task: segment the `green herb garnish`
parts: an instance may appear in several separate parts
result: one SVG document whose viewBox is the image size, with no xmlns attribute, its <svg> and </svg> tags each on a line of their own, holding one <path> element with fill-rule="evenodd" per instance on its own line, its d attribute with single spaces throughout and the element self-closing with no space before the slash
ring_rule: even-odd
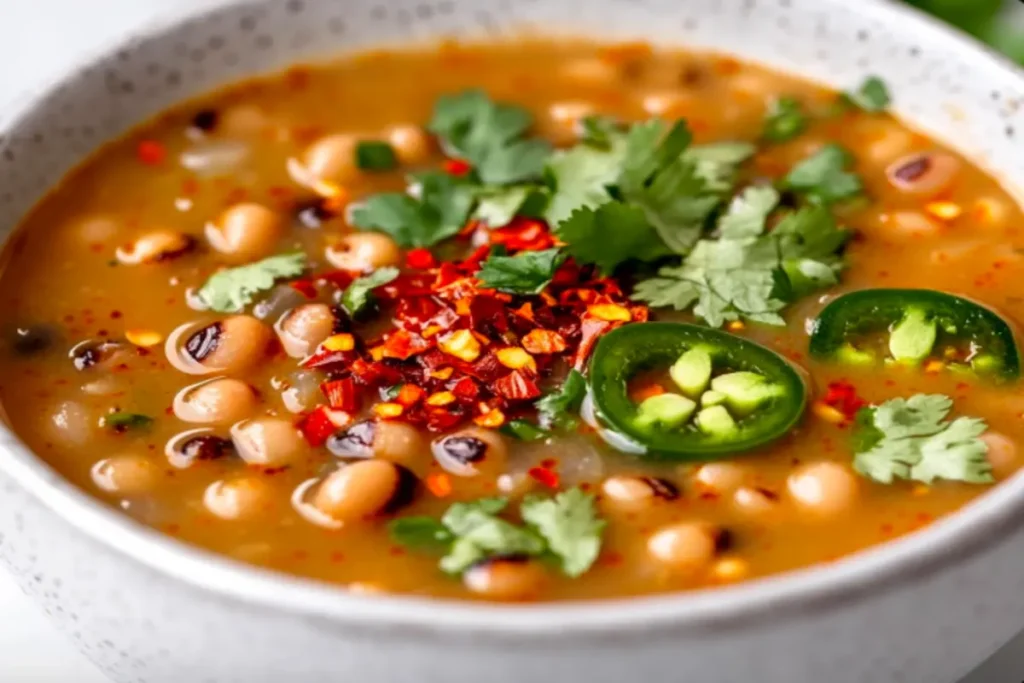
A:
<svg viewBox="0 0 1024 683">
<path fill-rule="evenodd" d="M 807 127 L 808 120 L 798 99 L 791 97 L 782 97 L 774 101 L 765 119 L 762 138 L 770 142 L 784 142 L 792 139 L 803 133 Z"/>
<path fill-rule="evenodd" d="M 538 294 L 547 286 L 565 257 L 558 248 L 536 251 L 523 251 L 513 256 L 492 252 L 475 276 L 483 287 L 513 294 Z"/>
<path fill-rule="evenodd" d="M 389 525 L 390 536 L 396 542 L 407 547 L 444 553 L 438 565 L 447 573 L 458 575 L 482 560 L 508 555 L 549 556 L 556 557 L 565 575 L 578 578 L 592 566 L 598 555 L 605 523 L 597 518 L 593 495 L 576 488 L 558 494 L 554 497 L 528 496 L 521 505 L 520 512 L 525 524 L 516 524 L 499 516 L 507 508 L 508 500 L 504 498 L 490 498 L 452 504 L 439 521 L 429 517 L 407 517 L 396 520 Z"/>
<path fill-rule="evenodd" d="M 680 265 L 663 267 L 656 277 L 638 282 L 633 298 L 657 306 L 689 310 L 713 327 L 720 327 L 725 321 L 743 320 L 781 326 L 784 322 L 779 312 L 795 297 L 835 283 L 842 264 L 839 253 L 848 236 L 847 231 L 840 229 L 827 209 L 814 205 L 785 215 L 770 232 L 766 230 L 768 218 L 778 205 L 779 193 L 770 187 L 751 187 L 736 197 L 718 223 L 719 239 L 702 239 Z"/>
<path fill-rule="evenodd" d="M 123 431 L 129 429 L 138 429 L 147 427 L 154 422 L 154 418 L 143 414 L 127 412 L 116 412 L 105 415 L 102 419 L 103 421 L 103 426 L 112 428 L 118 431 Z"/>
<path fill-rule="evenodd" d="M 862 193 L 863 186 L 860 177 L 846 170 L 853 163 L 853 157 L 847 150 L 836 144 L 827 144 L 818 151 L 795 165 L 781 182 L 783 187 L 806 195 L 813 201 L 823 204 L 830 204 Z"/>
<path fill-rule="evenodd" d="M 505 185 L 539 178 L 545 162 L 551 151 L 549 144 L 541 139 L 525 139 L 524 135 L 532 123 L 532 116 L 522 107 L 494 102 L 481 90 L 470 90 L 459 94 L 440 98 L 436 104 L 428 129 L 440 138 L 445 151 L 450 155 L 469 161 L 481 182 L 491 185 Z"/>
<path fill-rule="evenodd" d="M 398 163 L 395 151 L 389 143 L 381 141 L 361 141 L 356 145 L 355 156 L 358 168 L 370 171 L 389 171 L 397 167 Z"/>
<path fill-rule="evenodd" d="M 883 80 L 876 76 L 870 76 L 864 80 L 857 90 L 842 94 L 845 100 L 866 112 L 875 113 L 884 112 L 892 101 L 886 85 Z"/>
<path fill-rule="evenodd" d="M 341 304 L 350 317 L 356 318 L 370 305 L 373 300 L 372 290 L 393 281 L 399 276 L 399 269 L 392 267 L 381 267 L 368 275 L 357 278 L 347 287 L 342 297 Z"/>
<path fill-rule="evenodd" d="M 987 446 L 980 437 L 988 428 L 982 419 L 963 417 L 947 420 L 953 402 L 948 396 L 917 394 L 908 399 L 897 398 L 863 410 L 857 416 L 855 471 L 880 483 L 891 483 L 896 479 L 907 479 L 928 483 L 940 479 L 977 483 L 990 483 L 994 481 L 986 456 Z"/>
<path fill-rule="evenodd" d="M 464 180 L 439 172 L 433 171 L 414 175 L 416 196 L 395 192 L 372 195 L 352 211 L 351 220 L 353 225 L 362 229 L 382 232 L 390 236 L 403 248 L 428 247 L 455 235 L 463 228 L 473 206 L 475 188 Z"/>
<path fill-rule="evenodd" d="M 220 271 L 211 276 L 198 292 L 198 296 L 211 310 L 219 312 L 239 312 L 252 302 L 254 296 L 271 289 L 279 279 L 295 277 L 303 273 L 306 267 L 306 256 L 301 251 L 267 258 L 257 262 L 243 266 Z"/>
<path fill-rule="evenodd" d="M 502 426 L 499 431 L 522 441 L 535 441 L 544 439 L 550 436 L 550 432 L 537 426 L 529 421 L 518 419 L 514 419 L 509 421 Z"/>
<path fill-rule="evenodd" d="M 561 427 L 566 427 L 572 424 L 575 420 L 572 414 L 577 411 L 586 393 L 587 387 L 585 377 L 577 370 L 572 368 L 559 388 L 542 397 L 536 401 L 535 406 L 538 410 L 541 424 L 544 428 Z"/>
</svg>

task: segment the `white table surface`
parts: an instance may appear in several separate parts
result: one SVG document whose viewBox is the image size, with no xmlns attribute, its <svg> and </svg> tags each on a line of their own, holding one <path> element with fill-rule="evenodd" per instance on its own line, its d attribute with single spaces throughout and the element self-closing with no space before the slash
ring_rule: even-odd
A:
<svg viewBox="0 0 1024 683">
<path fill-rule="evenodd" d="M 6 29 L 0 45 L 0 104 L 30 86 L 41 77 L 60 71 L 79 55 L 104 42 L 107 38 L 148 19 L 169 7 L 184 4 L 203 5 L 207 0 L 36 0 L 26 3 L 15 0 L 0 0 L 0 19 Z M 110 683 L 51 626 L 44 614 L 30 602 L 0 569 L 0 683 Z M 1024 637 L 1023 633 L 961 683 L 1021 683 L 1024 679 Z"/>
</svg>

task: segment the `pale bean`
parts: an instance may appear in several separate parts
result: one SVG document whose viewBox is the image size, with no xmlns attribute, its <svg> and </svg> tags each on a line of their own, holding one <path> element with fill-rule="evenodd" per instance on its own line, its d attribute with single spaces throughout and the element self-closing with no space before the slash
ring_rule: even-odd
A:
<svg viewBox="0 0 1024 683">
<path fill-rule="evenodd" d="M 116 257 L 119 262 L 126 265 L 150 264 L 172 259 L 191 251 L 195 245 L 195 238 L 178 231 L 165 229 L 158 229 L 143 235 L 127 245 L 117 248 Z"/>
<path fill-rule="evenodd" d="M 266 513 L 276 505 L 277 494 L 273 487 L 263 478 L 253 475 L 247 475 L 212 483 L 204 492 L 203 503 L 207 510 L 220 519 L 231 520 L 252 519 Z"/>
<path fill-rule="evenodd" d="M 463 585 L 473 593 L 492 600 L 505 601 L 521 601 L 537 598 L 547 581 L 547 573 L 540 563 L 527 557 L 500 557 L 482 561 L 473 565 L 463 575 Z"/>
<path fill-rule="evenodd" d="M 998 479 L 1004 479 L 1015 473 L 1019 465 L 1017 446 L 1010 438 L 999 432 L 990 431 L 980 436 L 987 448 L 986 458 L 992 469 L 993 475 Z"/>
<path fill-rule="evenodd" d="M 327 247 L 325 257 L 332 266 L 343 270 L 362 273 L 386 266 L 398 266 L 402 260 L 402 252 L 396 242 L 390 237 L 381 233 L 371 232 L 357 232 L 345 236 L 335 243 Z"/>
<path fill-rule="evenodd" d="M 418 481 L 410 471 L 403 467 L 384 460 L 372 459 L 356 462 L 346 465 L 328 475 L 318 487 L 312 499 L 313 506 L 322 513 L 339 522 L 352 522 L 392 513 L 409 503 L 414 497 Z"/>
<path fill-rule="evenodd" d="M 800 466 L 789 477 L 787 486 L 791 497 L 800 508 L 821 517 L 837 517 L 851 512 L 858 498 L 860 485 L 856 475 L 847 466 L 834 462 L 824 461 Z"/>
<path fill-rule="evenodd" d="M 725 494 L 735 490 L 750 476 L 749 471 L 741 465 L 726 461 L 707 463 L 700 466 L 694 477 L 697 484 L 703 488 L 718 494 Z"/>
<path fill-rule="evenodd" d="M 269 348 L 273 339 L 271 329 L 255 318 L 247 315 L 234 315 L 206 326 L 194 332 L 189 336 L 180 352 L 208 373 L 219 373 L 240 374 L 249 370 L 267 358 Z"/>
<path fill-rule="evenodd" d="M 660 501 L 673 501 L 679 498 L 679 490 L 673 483 L 664 479 L 649 477 L 623 476 L 608 477 L 602 484 L 601 499 L 604 507 L 626 512 L 637 512 L 648 509 Z"/>
<path fill-rule="evenodd" d="M 237 263 L 257 260 L 273 253 L 285 227 L 283 217 L 275 211 L 257 203 L 245 202 L 233 206 L 223 212 L 216 221 L 208 223 L 205 230 L 207 240 L 212 248 L 219 252 L 230 262 Z"/>
<path fill-rule="evenodd" d="M 720 543 L 720 532 L 712 525 L 694 522 L 684 522 L 670 525 L 658 530 L 648 538 L 647 549 L 649 554 L 653 559 L 677 572 L 684 573 L 694 573 L 707 567 L 715 559 Z"/>
<path fill-rule="evenodd" d="M 502 436 L 491 430 L 471 426 L 440 438 L 432 442 L 431 449 L 435 459 L 442 468 L 455 475 L 465 477 L 473 477 L 483 474 L 496 475 L 504 470 L 508 455 L 508 449 Z"/>
<path fill-rule="evenodd" d="M 887 167 L 886 174 L 891 185 L 902 192 L 916 196 L 932 197 L 939 194 L 950 187 L 955 180 L 962 166 L 962 162 L 952 155 L 941 152 L 912 153 L 896 160 Z"/>
<path fill-rule="evenodd" d="M 396 125 L 386 131 L 386 138 L 393 148 L 398 159 L 403 165 L 410 166 L 420 165 L 428 161 L 433 151 L 431 137 L 422 127 L 414 125 Z"/>
<path fill-rule="evenodd" d="M 159 467 L 151 460 L 143 456 L 132 454 L 122 454 L 113 456 L 100 461 L 93 466 L 91 473 L 94 484 L 105 492 L 128 496 L 133 496 L 143 494 L 151 490 L 157 485 L 161 473 Z"/>
<path fill-rule="evenodd" d="M 359 177 L 360 171 L 356 164 L 355 151 L 358 144 L 358 138 L 349 134 L 334 134 L 319 139 L 307 148 L 303 157 L 304 168 L 311 180 L 343 185 Z"/>
<path fill-rule="evenodd" d="M 290 420 L 271 417 L 259 417 L 235 424 L 230 430 L 233 444 L 240 457 L 248 464 L 273 467 L 279 466 L 293 462 L 307 449 L 306 443 L 301 433 Z"/>
<path fill-rule="evenodd" d="M 248 384 L 240 380 L 229 378 L 217 378 L 187 387 L 177 394 L 173 402 L 173 410 L 176 417 L 182 421 L 199 424 L 231 424 L 244 419 L 254 413 L 258 404 L 258 398 L 253 388 Z"/>
<path fill-rule="evenodd" d="M 339 329 L 339 318 L 330 306 L 320 303 L 307 303 L 299 306 L 285 313 L 274 326 L 285 353 L 294 358 L 304 358 L 311 354 L 321 343 Z"/>
</svg>

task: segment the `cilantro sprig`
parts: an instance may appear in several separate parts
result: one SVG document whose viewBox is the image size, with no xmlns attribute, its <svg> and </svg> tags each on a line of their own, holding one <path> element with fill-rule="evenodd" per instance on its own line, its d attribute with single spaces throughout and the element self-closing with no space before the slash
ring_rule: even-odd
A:
<svg viewBox="0 0 1024 683">
<path fill-rule="evenodd" d="M 576 421 L 572 414 L 578 410 L 586 393 L 587 387 L 586 379 L 578 370 L 572 369 L 558 388 L 537 400 L 535 406 L 538 411 L 541 425 L 546 428 L 570 426 Z"/>
<path fill-rule="evenodd" d="M 350 217 L 351 223 L 360 229 L 381 232 L 390 236 L 403 248 L 429 247 L 457 234 L 465 225 L 475 200 L 475 188 L 464 180 L 436 171 L 429 171 L 412 176 L 413 183 L 409 193 L 390 192 L 373 195 L 354 208 Z"/>
<path fill-rule="evenodd" d="M 198 291 L 198 298 L 212 310 L 219 312 L 239 312 L 252 302 L 256 295 L 271 289 L 279 279 L 299 276 L 306 269 L 306 256 L 301 251 L 270 257 L 254 263 L 239 267 L 222 270 L 212 275 Z"/>
<path fill-rule="evenodd" d="M 853 161 L 853 156 L 849 151 L 837 144 L 830 143 L 796 164 L 783 179 L 782 184 L 784 188 L 806 195 L 810 200 L 826 205 L 858 195 L 863 191 L 863 185 L 859 176 L 847 170 Z"/>
<path fill-rule="evenodd" d="M 806 130 L 808 123 L 808 118 L 799 100 L 789 96 L 781 97 L 774 101 L 765 119 L 762 137 L 765 141 L 778 143 L 790 140 L 800 135 Z"/>
<path fill-rule="evenodd" d="M 532 117 L 527 110 L 517 106 L 494 102 L 482 90 L 469 90 L 459 94 L 441 97 L 436 104 L 428 129 L 438 137 L 447 154 L 469 161 L 481 182 L 494 185 L 505 185 L 539 178 L 551 149 L 546 141 L 523 137 L 532 124 Z"/>
<path fill-rule="evenodd" d="M 988 428 L 982 419 L 963 416 L 948 420 L 953 400 L 943 395 L 916 394 L 908 399 L 896 398 L 863 410 L 858 414 L 855 441 L 854 467 L 857 472 L 875 481 L 888 484 L 898 479 L 913 480 L 929 484 L 938 479 L 977 483 L 990 483 L 994 481 L 986 456 L 988 447 L 980 437 Z"/>
<path fill-rule="evenodd" d="M 679 265 L 662 267 L 656 276 L 639 282 L 635 288 L 633 298 L 659 307 L 671 307 L 681 311 L 690 309 L 712 327 L 740 319 L 774 325 L 785 324 L 779 312 L 795 297 L 835 283 L 842 264 L 839 254 L 849 234 L 837 226 L 830 212 L 822 206 L 811 205 L 783 215 L 771 231 L 767 230 L 769 218 L 777 208 L 780 196 L 774 188 L 753 186 L 736 196 L 718 222 L 718 239 L 701 239 Z"/>
<path fill-rule="evenodd" d="M 394 520 L 389 527 L 391 537 L 395 542 L 407 547 L 443 553 L 438 565 L 445 572 L 457 576 L 482 560 L 508 555 L 547 556 L 556 560 L 565 576 L 577 577 L 589 570 L 598 557 L 605 522 L 598 518 L 593 495 L 576 488 L 551 496 L 527 496 L 520 505 L 520 514 L 524 523 L 520 525 L 500 516 L 508 508 L 508 500 L 502 496 L 452 504 L 439 521 L 430 517 L 407 517 Z"/>
<path fill-rule="evenodd" d="M 557 248 L 536 251 L 523 251 L 513 256 L 507 256 L 502 253 L 493 251 L 477 273 L 476 277 L 484 287 L 512 294 L 539 294 L 550 282 L 558 268 L 565 259 L 565 255 Z"/>
<path fill-rule="evenodd" d="M 843 94 L 843 99 L 849 103 L 868 113 L 878 113 L 886 110 L 891 102 L 891 97 L 884 81 L 877 76 L 868 76 L 857 89 Z"/>
<path fill-rule="evenodd" d="M 341 303 L 347 314 L 354 318 L 360 316 L 373 301 L 373 290 L 395 280 L 399 274 L 399 270 L 394 267 L 381 267 L 368 275 L 357 278 L 347 287 L 342 296 Z"/>
</svg>

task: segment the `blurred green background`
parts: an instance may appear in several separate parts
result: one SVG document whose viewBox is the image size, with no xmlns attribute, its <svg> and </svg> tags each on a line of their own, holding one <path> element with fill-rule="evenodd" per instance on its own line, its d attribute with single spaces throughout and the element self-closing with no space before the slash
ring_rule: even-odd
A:
<svg viewBox="0 0 1024 683">
<path fill-rule="evenodd" d="M 1024 63 L 1024 4 L 1017 0 L 904 0 L 909 4 L 915 6 L 948 22 L 1002 52 L 1019 63 Z"/>
</svg>

